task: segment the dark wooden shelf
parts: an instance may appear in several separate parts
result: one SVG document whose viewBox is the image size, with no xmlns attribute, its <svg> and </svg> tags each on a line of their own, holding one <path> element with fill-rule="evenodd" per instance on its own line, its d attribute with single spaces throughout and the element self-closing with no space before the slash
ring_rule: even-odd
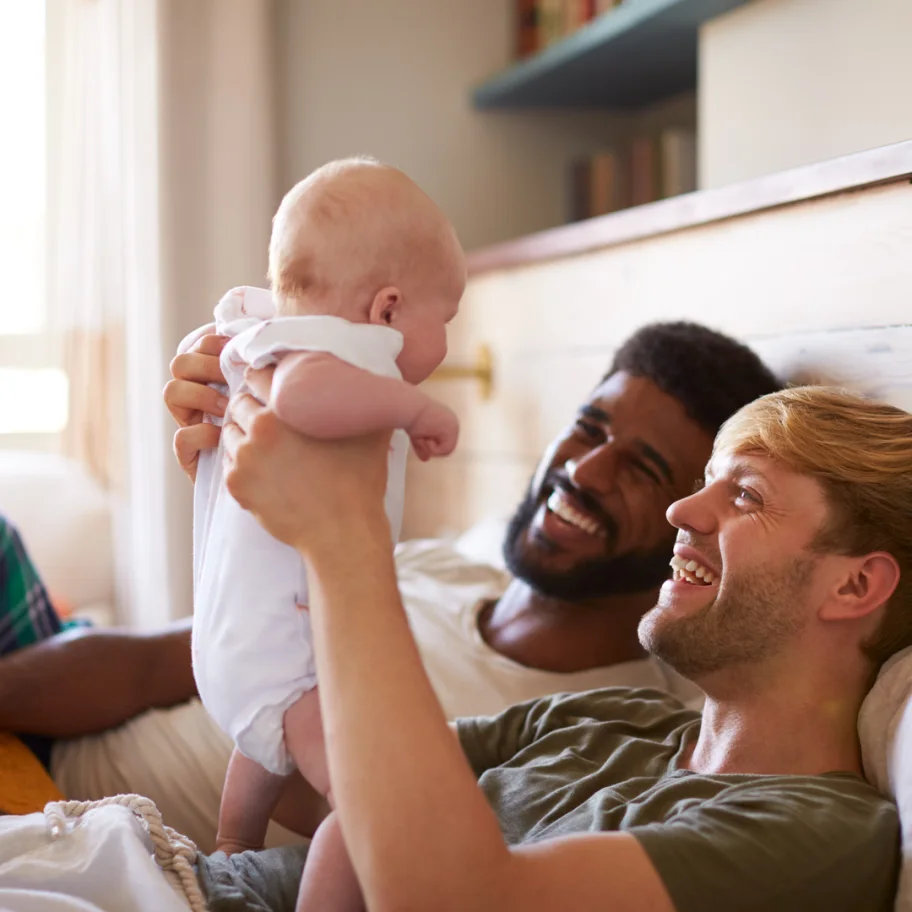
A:
<svg viewBox="0 0 912 912">
<path fill-rule="evenodd" d="M 567 107 L 639 107 L 695 88 L 697 80 L 697 43 L 699 26 L 714 17 L 745 4 L 749 0 L 626 0 L 620 7 L 599 17 L 567 38 L 518 63 L 474 89 L 473 104 L 480 109 Z"/>
<path fill-rule="evenodd" d="M 473 277 L 487 273 L 585 253 L 748 214 L 896 182 L 909 183 L 912 178 L 912 140 L 756 178 L 729 186 L 692 193 L 551 229 L 470 251 L 468 255 L 469 274 Z"/>
</svg>

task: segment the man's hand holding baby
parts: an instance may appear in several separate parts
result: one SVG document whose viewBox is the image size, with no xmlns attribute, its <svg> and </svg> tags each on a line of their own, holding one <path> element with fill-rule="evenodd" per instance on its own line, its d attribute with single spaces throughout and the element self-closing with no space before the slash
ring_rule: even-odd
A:
<svg viewBox="0 0 912 912">
<path fill-rule="evenodd" d="M 317 545 L 325 545 L 344 555 L 344 537 L 354 515 L 391 549 L 390 530 L 383 503 L 387 476 L 386 456 L 390 432 L 381 432 L 362 437 L 333 440 L 313 440 L 291 429 L 249 394 L 233 397 L 229 409 L 230 420 L 223 429 L 226 465 L 225 480 L 229 491 L 242 507 L 250 511 L 271 535 L 307 554 Z"/>
</svg>

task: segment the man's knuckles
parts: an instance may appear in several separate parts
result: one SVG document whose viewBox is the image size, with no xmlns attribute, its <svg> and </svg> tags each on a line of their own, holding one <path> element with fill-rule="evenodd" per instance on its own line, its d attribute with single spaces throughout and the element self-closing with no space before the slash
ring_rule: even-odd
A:
<svg viewBox="0 0 912 912">
<path fill-rule="evenodd" d="M 202 336 L 194 343 L 190 350 L 205 355 L 220 355 L 228 340 L 227 337 L 210 333 Z"/>
<path fill-rule="evenodd" d="M 169 369 L 173 379 L 170 383 L 166 385 L 166 389 L 177 380 L 188 379 L 187 374 L 188 370 L 192 370 L 194 359 L 192 351 L 191 352 L 178 353 L 170 362 Z"/>
<path fill-rule="evenodd" d="M 273 445 L 277 442 L 279 430 L 279 420 L 272 412 L 261 409 L 251 416 L 247 424 L 247 434 L 253 444 Z"/>
</svg>

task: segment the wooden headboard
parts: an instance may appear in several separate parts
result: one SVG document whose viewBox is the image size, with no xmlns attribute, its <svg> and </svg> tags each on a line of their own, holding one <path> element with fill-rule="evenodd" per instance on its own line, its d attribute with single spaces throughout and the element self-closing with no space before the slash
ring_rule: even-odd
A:
<svg viewBox="0 0 912 912">
<path fill-rule="evenodd" d="M 411 466 L 403 535 L 409 537 L 459 532 L 483 518 L 509 515 L 523 493 L 540 454 L 609 365 L 614 350 L 638 327 L 657 320 L 693 319 L 750 343 L 781 377 L 792 380 L 839 383 L 912 410 L 912 174 L 912 144 L 908 142 L 714 191 L 687 195 L 470 254 L 470 282 L 450 340 L 449 363 L 471 364 L 481 343 L 490 346 L 494 362 L 494 394 L 485 402 L 471 382 L 436 383 L 430 391 L 456 409 L 463 426 L 459 448 L 450 459 Z"/>
</svg>

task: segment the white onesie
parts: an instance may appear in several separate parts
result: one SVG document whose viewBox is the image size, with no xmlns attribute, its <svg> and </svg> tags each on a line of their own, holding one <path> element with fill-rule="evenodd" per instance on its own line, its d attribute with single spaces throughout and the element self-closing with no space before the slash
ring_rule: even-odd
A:
<svg viewBox="0 0 912 912">
<path fill-rule="evenodd" d="M 222 446 L 200 453 L 194 497 L 194 613 L 192 647 L 194 675 L 204 706 L 243 754 L 274 773 L 285 775 L 295 769 L 283 736 L 283 714 L 302 694 L 317 685 L 308 612 L 297 607 L 308 602 L 303 563 L 295 550 L 271 537 L 228 493 L 223 480 Z M 261 368 L 277 362 L 288 352 L 323 351 L 374 374 L 402 379 L 395 361 L 402 347 L 402 335 L 389 327 L 352 323 L 334 316 L 275 317 L 274 301 L 268 290 L 246 287 L 231 290 L 214 309 L 218 333 L 232 337 L 220 357 L 230 395 L 242 388 L 245 367 Z M 390 445 L 386 507 L 394 542 L 398 537 L 402 515 L 404 479 L 409 440 L 405 431 L 395 430 Z"/>
</svg>

